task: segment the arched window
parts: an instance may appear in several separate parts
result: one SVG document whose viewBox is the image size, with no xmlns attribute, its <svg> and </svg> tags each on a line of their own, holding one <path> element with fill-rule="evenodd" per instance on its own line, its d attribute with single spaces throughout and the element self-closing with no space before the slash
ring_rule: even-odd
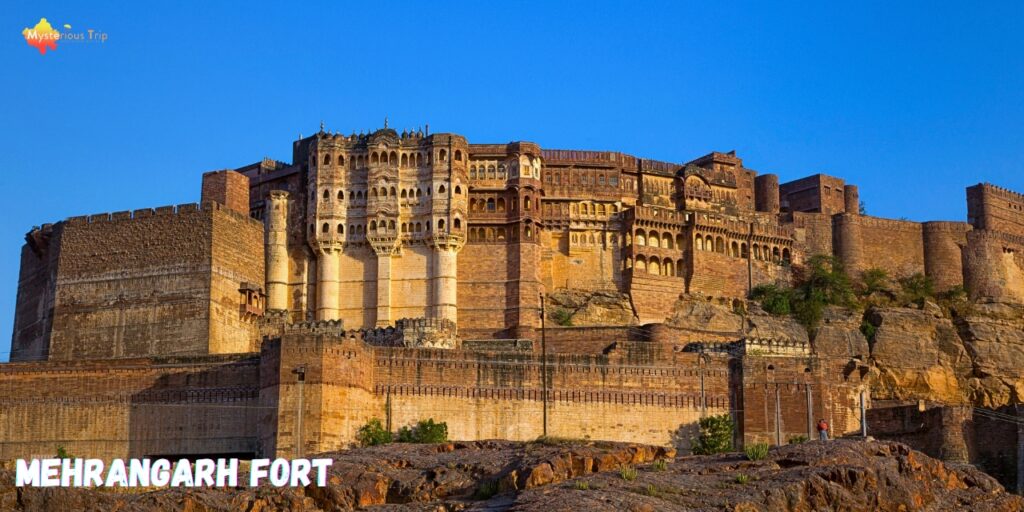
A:
<svg viewBox="0 0 1024 512">
<path fill-rule="evenodd" d="M 378 153 L 374 152 L 371 155 L 370 159 L 370 163 L 373 164 L 378 164 L 379 162 L 379 157 Z"/>
<path fill-rule="evenodd" d="M 695 250 L 699 251 L 703 251 L 704 249 L 704 245 L 703 238 L 698 234 L 695 239 Z"/>
<path fill-rule="evenodd" d="M 665 233 L 662 237 L 662 247 L 668 249 L 673 249 L 673 241 L 672 237 L 669 233 Z"/>
<path fill-rule="evenodd" d="M 395 230 L 396 224 L 394 220 L 390 220 L 388 224 L 388 229 L 392 231 L 394 231 Z"/>
<path fill-rule="evenodd" d="M 371 221 L 369 224 L 369 228 L 371 232 L 376 231 L 377 225 L 376 221 Z"/>
<path fill-rule="evenodd" d="M 785 247 L 782 251 L 782 259 L 783 263 L 787 265 L 791 263 L 791 253 L 789 249 Z"/>
<path fill-rule="evenodd" d="M 723 237 L 716 237 L 715 244 L 715 248 L 716 252 L 725 254 L 726 250 L 725 241 Z"/>
<path fill-rule="evenodd" d="M 323 199 L 325 200 L 329 200 L 330 198 L 330 194 L 329 189 L 325 189 L 323 192 Z"/>
<path fill-rule="evenodd" d="M 456 149 L 454 159 L 455 157 L 455 161 L 462 161 L 462 154 L 460 150 L 457 150 Z"/>
<path fill-rule="evenodd" d="M 740 256 L 745 259 L 750 257 L 749 256 L 748 247 L 746 243 L 742 243 L 740 246 Z"/>
<path fill-rule="evenodd" d="M 739 246 L 737 242 L 733 241 L 731 244 L 731 250 L 730 255 L 734 257 L 739 257 L 740 253 L 739 250 Z"/>
<path fill-rule="evenodd" d="M 488 179 L 496 179 L 495 167 L 492 165 L 488 167 Z"/>
<path fill-rule="evenodd" d="M 780 262 L 781 257 L 781 253 L 779 248 L 777 247 L 773 247 L 772 252 L 772 261 L 777 263 Z"/>
<path fill-rule="evenodd" d="M 498 228 L 497 231 L 497 241 L 501 242 L 506 240 L 506 229 L 504 228 Z"/>
<path fill-rule="evenodd" d="M 647 240 L 647 244 L 648 246 L 656 248 L 660 246 L 659 235 L 657 231 L 653 231 L 649 233 Z"/>
<path fill-rule="evenodd" d="M 461 187 L 458 185 L 456 185 L 454 192 L 457 195 L 461 194 Z"/>
<path fill-rule="evenodd" d="M 656 275 L 660 275 L 661 271 L 660 261 L 656 258 L 651 258 L 648 263 L 648 273 Z"/>
<path fill-rule="evenodd" d="M 422 196 L 422 189 L 417 188 L 416 191 L 416 197 L 418 198 Z"/>
<path fill-rule="evenodd" d="M 486 204 L 486 210 L 490 212 L 494 212 L 495 210 L 495 200 L 492 198 L 488 198 Z"/>
<path fill-rule="evenodd" d="M 391 197 L 395 197 L 397 195 L 397 191 L 395 187 L 392 186 L 390 189 L 390 195 Z"/>
<path fill-rule="evenodd" d="M 528 239 L 532 237 L 532 228 L 529 226 L 527 226 L 525 230 L 525 235 Z"/>
<path fill-rule="evenodd" d="M 401 192 L 400 198 L 401 197 L 403 199 L 407 198 L 407 192 L 404 188 Z"/>
<path fill-rule="evenodd" d="M 343 166 L 345 162 L 344 156 L 342 155 L 338 155 L 337 160 L 337 165 L 339 166 Z"/>
<path fill-rule="evenodd" d="M 636 257 L 635 266 L 635 271 L 646 272 L 647 270 L 647 263 L 645 257 L 641 255 Z"/>
<path fill-rule="evenodd" d="M 443 219 L 439 219 L 441 220 L 438 220 L 438 230 L 443 230 L 445 226 L 445 223 Z"/>
<path fill-rule="evenodd" d="M 422 227 L 421 223 L 417 222 L 416 224 L 415 222 L 415 227 L 414 232 L 420 232 L 422 231 Z"/>
<path fill-rule="evenodd" d="M 409 159 L 408 160 L 408 155 L 403 153 L 401 156 L 401 167 L 408 167 Z"/>
<path fill-rule="evenodd" d="M 339 190 L 337 195 L 337 199 L 340 201 L 344 199 L 344 192 L 343 190 Z"/>
<path fill-rule="evenodd" d="M 328 223 L 324 223 L 322 226 L 322 233 L 329 233 L 329 225 Z"/>
<path fill-rule="evenodd" d="M 714 252 L 715 250 L 714 241 L 711 235 L 707 235 L 705 238 L 705 250 L 710 252 Z"/>
<path fill-rule="evenodd" d="M 342 224 L 338 224 L 337 226 L 337 230 L 338 234 L 344 234 L 344 225 Z"/>
<path fill-rule="evenodd" d="M 401 233 L 406 233 L 407 231 L 407 225 L 406 223 L 402 223 L 401 226 Z"/>
<path fill-rule="evenodd" d="M 441 149 L 438 154 L 438 160 L 439 162 L 443 162 L 447 161 L 447 154 L 446 150 L 442 149 Z"/>
<path fill-rule="evenodd" d="M 323 165 L 330 165 L 331 163 L 331 158 L 330 154 L 325 154 L 323 158 Z"/>
<path fill-rule="evenodd" d="M 675 276 L 675 272 L 674 265 L 673 261 L 669 259 L 665 259 L 663 263 L 662 275 L 667 276 L 671 276 L 669 277 Z"/>
<path fill-rule="evenodd" d="M 476 179 L 477 177 L 477 172 L 475 164 L 474 166 L 471 166 L 469 174 L 470 179 Z"/>
<path fill-rule="evenodd" d="M 460 218 L 456 217 L 453 222 L 454 224 L 454 229 L 458 230 L 461 229 L 461 222 Z"/>
<path fill-rule="evenodd" d="M 417 153 L 416 156 L 415 160 L 416 162 L 416 166 L 422 166 L 422 153 Z"/>
<path fill-rule="evenodd" d="M 531 210 L 531 200 L 530 196 L 527 196 L 524 201 L 524 210 L 528 211 Z"/>
<path fill-rule="evenodd" d="M 438 189 L 439 194 L 441 194 L 445 193 L 446 189 L 444 185 L 442 184 L 441 184 Z"/>
<path fill-rule="evenodd" d="M 500 212 L 504 212 L 506 208 L 506 203 L 504 199 L 500 197 L 497 201 L 497 211 Z"/>
<path fill-rule="evenodd" d="M 392 151 L 390 154 L 390 158 L 389 163 L 393 166 L 397 166 L 398 164 L 398 156 L 396 152 Z"/>
<path fill-rule="evenodd" d="M 642 230 L 637 230 L 635 234 L 636 246 L 646 246 L 646 233 Z"/>
</svg>

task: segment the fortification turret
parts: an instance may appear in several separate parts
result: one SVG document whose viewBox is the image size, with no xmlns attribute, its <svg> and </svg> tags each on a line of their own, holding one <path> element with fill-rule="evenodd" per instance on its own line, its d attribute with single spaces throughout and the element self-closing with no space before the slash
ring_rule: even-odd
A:
<svg viewBox="0 0 1024 512">
<path fill-rule="evenodd" d="M 860 204 L 858 186 L 846 184 L 843 189 L 844 204 L 846 213 L 855 214 L 860 214 Z"/>
<path fill-rule="evenodd" d="M 268 310 L 288 310 L 288 289 L 289 261 L 287 247 L 287 222 L 289 203 L 289 192 L 281 190 L 275 190 L 270 192 L 265 211 L 265 220 L 266 224 L 265 235 L 266 278 L 267 304 Z"/>
<path fill-rule="evenodd" d="M 755 177 L 755 194 L 756 210 L 769 213 L 779 213 L 780 207 L 779 178 L 774 174 L 765 174 Z"/>
</svg>

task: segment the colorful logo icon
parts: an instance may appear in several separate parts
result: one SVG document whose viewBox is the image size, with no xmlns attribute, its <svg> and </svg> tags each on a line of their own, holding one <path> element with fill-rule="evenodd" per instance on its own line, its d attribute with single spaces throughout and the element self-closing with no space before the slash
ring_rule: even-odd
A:
<svg viewBox="0 0 1024 512">
<path fill-rule="evenodd" d="M 39 22 L 32 28 L 25 28 L 22 33 L 28 45 L 32 46 L 38 49 L 40 53 L 45 55 L 47 48 L 51 50 L 56 50 L 57 46 L 57 41 L 61 36 L 60 32 L 53 28 L 46 18 L 41 18 Z"/>
</svg>

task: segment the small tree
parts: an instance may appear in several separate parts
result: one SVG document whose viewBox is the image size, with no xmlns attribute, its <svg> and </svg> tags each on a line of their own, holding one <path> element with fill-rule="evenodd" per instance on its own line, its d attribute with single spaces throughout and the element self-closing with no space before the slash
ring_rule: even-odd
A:
<svg viewBox="0 0 1024 512">
<path fill-rule="evenodd" d="M 698 437 L 691 440 L 691 450 L 694 454 L 705 455 L 728 452 L 733 449 L 733 434 L 734 424 L 730 414 L 704 417 L 699 420 L 700 433 Z"/>
<path fill-rule="evenodd" d="M 764 310 L 769 313 L 775 315 L 788 315 L 792 313 L 792 306 L 791 302 L 792 294 L 792 290 L 773 284 L 766 284 L 755 287 L 751 292 L 751 298 L 759 302 Z"/>
<path fill-rule="evenodd" d="M 905 303 L 912 303 L 922 306 L 924 301 L 935 296 L 933 280 L 921 273 L 915 273 L 913 275 L 899 279 L 899 283 L 902 290 L 903 299 Z"/>
<path fill-rule="evenodd" d="M 572 320 L 573 314 L 567 310 L 561 307 L 553 309 L 551 316 L 555 323 L 561 326 L 573 326 Z"/>
<path fill-rule="evenodd" d="M 380 419 L 374 418 L 370 420 L 358 430 L 356 437 L 361 446 L 373 446 L 391 443 L 393 439 L 392 433 L 385 429 Z"/>
<path fill-rule="evenodd" d="M 436 422 L 432 418 L 419 421 L 415 426 L 411 427 L 406 426 L 401 428 L 398 433 L 398 442 L 413 443 L 439 443 L 446 442 L 448 438 L 448 431 L 446 422 Z"/>
<path fill-rule="evenodd" d="M 883 269 L 877 268 L 873 268 L 862 271 L 860 277 L 862 295 L 867 296 L 873 293 L 886 290 L 889 277 L 887 272 Z"/>
<path fill-rule="evenodd" d="M 68 453 L 63 445 L 58 445 L 57 448 L 56 458 L 61 459 L 72 459 L 76 457 Z"/>
</svg>

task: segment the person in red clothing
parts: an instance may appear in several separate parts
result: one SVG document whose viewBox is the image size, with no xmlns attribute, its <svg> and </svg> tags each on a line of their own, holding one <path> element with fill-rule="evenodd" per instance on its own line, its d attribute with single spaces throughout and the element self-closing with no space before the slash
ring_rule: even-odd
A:
<svg viewBox="0 0 1024 512">
<path fill-rule="evenodd" d="M 829 426 L 825 419 L 820 419 L 817 425 L 817 429 L 819 433 L 819 440 L 824 441 L 828 441 L 829 439 L 828 430 L 829 432 Z"/>
</svg>

